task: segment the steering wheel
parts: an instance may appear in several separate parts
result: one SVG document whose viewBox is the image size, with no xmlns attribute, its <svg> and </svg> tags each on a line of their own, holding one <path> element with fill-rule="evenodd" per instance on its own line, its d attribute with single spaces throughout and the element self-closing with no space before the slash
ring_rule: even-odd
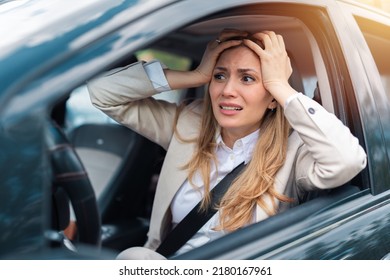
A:
<svg viewBox="0 0 390 280">
<path fill-rule="evenodd" d="M 76 218 L 77 230 L 77 242 L 84 243 L 101 247 L 101 220 L 94 191 L 85 169 L 73 147 L 60 127 L 54 122 L 50 120 L 47 125 L 46 136 L 46 143 L 49 153 L 52 170 L 52 180 L 53 216 L 56 230 L 63 230 L 69 223 L 69 201 L 71 204 Z"/>
</svg>

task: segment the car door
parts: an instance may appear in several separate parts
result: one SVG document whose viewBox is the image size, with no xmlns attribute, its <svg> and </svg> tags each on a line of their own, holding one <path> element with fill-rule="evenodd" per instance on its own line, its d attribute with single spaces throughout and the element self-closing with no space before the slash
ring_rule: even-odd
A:
<svg viewBox="0 0 390 280">
<path fill-rule="evenodd" d="M 389 113 L 389 103 L 373 57 L 351 13 L 345 6 L 332 1 L 323 1 L 310 5 L 304 1 L 297 1 L 293 4 L 263 4 L 259 3 L 244 7 L 234 7 L 238 10 L 223 11 L 230 16 L 237 13 L 292 16 L 303 22 L 320 48 L 317 54 L 323 58 L 326 75 L 321 76 L 328 79 L 328 84 L 321 87 L 321 92 L 327 85 L 330 95 L 320 95 L 325 101 L 326 108 L 333 111 L 353 131 L 367 151 L 369 164 L 364 171 L 348 184 L 358 186 L 358 191 L 333 199 L 326 197 L 319 198 L 252 226 L 245 228 L 209 244 L 176 258 L 191 259 L 205 258 L 262 259 L 381 259 L 390 252 L 390 197 L 389 162 L 387 140 Z M 294 220 L 294 216 L 303 218 L 299 220 Z M 300 216 L 302 212 L 306 212 L 306 216 Z M 322 208 L 317 206 L 323 203 Z M 213 15 L 218 18 L 218 13 Z"/>
</svg>

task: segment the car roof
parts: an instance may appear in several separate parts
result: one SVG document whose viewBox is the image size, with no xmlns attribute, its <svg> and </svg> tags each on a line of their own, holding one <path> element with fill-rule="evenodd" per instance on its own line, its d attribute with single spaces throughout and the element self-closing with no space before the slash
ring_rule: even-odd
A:
<svg viewBox="0 0 390 280">
<path fill-rule="evenodd" d="M 128 0 L 120 0 L 102 1 L 96 0 L 74 1 L 50 0 L 22 0 L 7 2 L 0 6 L 0 34 L 5 34 L 0 41 L 0 78 L 0 113 L 9 99 L 21 94 L 20 89 L 31 82 L 35 77 L 60 61 L 64 61 L 72 52 L 76 51 L 92 41 L 101 38 L 104 34 L 121 27 L 135 19 L 153 11 L 164 5 L 178 1 L 170 0 L 153 1 L 149 0 L 140 1 Z"/>
<path fill-rule="evenodd" d="M 67 30 L 75 29 L 84 25 L 92 22 L 96 25 L 105 22 L 110 22 L 111 26 L 115 24 L 120 25 L 134 18 L 139 17 L 146 13 L 173 2 L 177 2 L 177 0 L 161 0 L 157 1 L 149 0 L 138 1 L 130 0 L 119 0 L 103 1 L 95 0 L 73 1 L 51 0 L 14 0 L 0 5 L 0 34 L 8 34 L 1 39 L 0 46 L 4 54 L 3 48 L 8 46 L 11 47 L 23 44 L 26 41 L 44 33 L 47 38 L 51 35 L 56 36 Z M 110 17 L 115 14 L 114 20 Z M 12 26 L 12 32 L 10 32 L 10 26 Z M 120 13 L 121 9 L 124 13 Z M 55 30 L 55 34 L 51 33 Z M 45 39 L 41 37 L 37 39 Z"/>
<path fill-rule="evenodd" d="M 114 30 L 119 29 L 134 21 L 139 20 L 164 6 L 177 2 L 184 2 L 186 1 L 164 0 L 159 1 L 147 0 L 142 1 L 124 0 L 101 1 L 97 0 L 75 1 L 49 0 L 21 0 L 8 2 L 0 6 L 0 34 L 8 34 L 0 40 L 0 65 L 7 65 L 0 68 L 0 113 L 11 98 L 23 94 L 23 87 L 32 83 L 39 75 L 60 62 L 66 61 L 70 56 L 95 40 L 99 40 Z M 203 52 L 205 43 L 217 35 L 218 31 L 223 27 L 231 27 L 253 31 L 253 26 L 260 26 L 264 28 L 277 26 L 283 35 L 283 30 L 299 29 L 299 22 L 294 18 L 260 15 L 247 17 L 224 14 L 222 19 L 220 14 L 216 17 L 209 17 L 172 33 L 156 42 L 155 46 L 161 49 L 175 50 L 179 54 L 180 50 L 186 50 L 185 55 L 193 58 L 199 58 Z M 299 50 L 300 40 L 289 40 L 291 47 Z M 257 1 L 241 1 L 254 5 Z M 328 1 L 319 1 L 319 5 L 325 5 Z M 291 36 L 291 32 L 285 32 L 286 36 Z M 181 43 L 186 43 L 185 49 Z M 8 27 L 12 26 L 11 33 Z M 238 7 L 242 2 L 237 2 Z M 296 43 L 297 47 L 291 45 Z"/>
</svg>

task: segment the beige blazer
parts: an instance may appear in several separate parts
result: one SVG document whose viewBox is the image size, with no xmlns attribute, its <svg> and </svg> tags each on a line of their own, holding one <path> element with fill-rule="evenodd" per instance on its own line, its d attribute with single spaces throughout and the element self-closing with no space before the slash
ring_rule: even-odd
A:
<svg viewBox="0 0 390 280">
<path fill-rule="evenodd" d="M 89 82 L 88 87 L 92 102 L 95 106 L 119 122 L 160 145 L 167 151 L 157 186 L 146 247 L 156 249 L 170 228 L 171 217 L 170 210 L 170 205 L 174 196 L 187 177 L 186 171 L 179 168 L 187 163 L 194 151 L 194 144 L 181 142 L 174 136 L 173 127 L 177 106 L 164 101 L 158 101 L 151 97 L 156 93 L 140 61 L 127 67 L 116 69 L 104 75 Z M 341 123 L 334 115 L 329 113 L 320 105 L 306 96 L 300 95 L 291 101 L 285 110 L 285 115 L 294 130 L 289 138 L 286 162 L 277 174 L 275 186 L 278 191 L 294 198 L 298 198 L 303 192 L 317 188 L 323 189 L 337 187 L 347 182 L 360 172 L 366 166 L 366 154 L 348 128 Z M 190 138 L 198 136 L 201 114 L 201 103 L 187 106 L 179 116 L 177 127 L 180 135 Z M 256 220 L 261 221 L 269 216 L 258 206 L 256 212 Z"/>
</svg>

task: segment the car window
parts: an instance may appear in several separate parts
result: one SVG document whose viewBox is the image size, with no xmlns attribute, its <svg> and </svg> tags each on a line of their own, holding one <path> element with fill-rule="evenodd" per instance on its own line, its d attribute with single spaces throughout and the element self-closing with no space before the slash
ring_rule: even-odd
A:
<svg viewBox="0 0 390 280">
<path fill-rule="evenodd" d="M 65 126 L 66 131 L 70 132 L 80 125 L 87 123 L 116 123 L 115 121 L 93 106 L 91 103 L 86 85 L 82 85 L 72 91 L 69 98 L 66 103 Z M 158 59 L 164 64 L 171 69 L 182 70 L 188 70 L 191 65 L 191 60 L 188 58 L 170 53 L 151 49 L 145 49 L 137 52 L 135 56 L 139 60 L 150 61 L 154 59 Z M 154 98 L 168 101 L 174 103 L 178 103 L 181 101 L 182 97 L 179 90 L 166 92 L 153 96 Z"/>
<path fill-rule="evenodd" d="M 388 58 L 388 51 L 390 48 L 390 29 L 389 27 L 376 22 L 371 21 L 360 17 L 356 17 L 357 22 L 361 30 L 370 49 L 377 66 L 378 70 L 380 74 L 382 83 L 386 93 L 390 97 L 390 61 Z"/>
</svg>

